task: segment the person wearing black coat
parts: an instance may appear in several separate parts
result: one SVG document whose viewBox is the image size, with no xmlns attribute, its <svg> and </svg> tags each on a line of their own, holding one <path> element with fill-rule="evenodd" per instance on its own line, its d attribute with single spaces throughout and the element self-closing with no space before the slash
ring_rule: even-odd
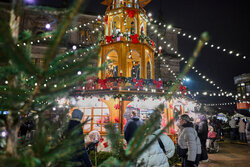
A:
<svg viewBox="0 0 250 167">
<path fill-rule="evenodd" d="M 208 157 L 206 147 L 206 143 L 208 136 L 208 123 L 206 117 L 206 115 L 200 115 L 199 118 L 200 121 L 197 123 L 196 128 L 198 135 L 198 136 L 200 139 L 202 151 L 201 158 L 201 160 L 206 161 L 208 161 Z"/>
<path fill-rule="evenodd" d="M 143 122 L 142 121 L 137 115 L 136 117 L 136 111 L 132 111 L 131 114 L 131 118 L 126 124 L 124 128 L 124 137 L 127 143 L 129 143 L 129 142 L 132 138 L 134 135 L 134 134 L 139 126 L 141 126 Z"/>
<path fill-rule="evenodd" d="M 74 155 L 72 155 L 71 161 L 74 162 L 79 162 L 81 165 L 78 167 L 92 167 L 92 164 L 89 158 L 89 156 L 87 152 L 85 147 L 85 143 L 84 138 L 79 145 L 79 150 L 76 151 Z M 72 113 L 72 117 L 69 122 L 68 127 L 68 131 L 70 131 L 74 129 L 75 127 L 80 126 L 83 115 L 83 114 L 80 110 L 76 109 L 74 109 Z M 83 135 L 83 131 L 82 128 L 79 128 L 79 137 Z"/>
</svg>

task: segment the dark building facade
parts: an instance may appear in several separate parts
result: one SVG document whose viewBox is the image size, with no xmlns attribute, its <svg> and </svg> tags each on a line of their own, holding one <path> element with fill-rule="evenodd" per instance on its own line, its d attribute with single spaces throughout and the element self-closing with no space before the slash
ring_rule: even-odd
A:
<svg viewBox="0 0 250 167">
<path fill-rule="evenodd" d="M 149 32 L 149 37 L 155 42 L 157 49 L 160 45 L 162 48 L 162 56 L 158 57 L 157 52 L 155 55 L 155 78 L 160 78 L 164 81 L 175 81 L 174 73 L 176 77 L 179 73 L 180 66 L 179 64 L 180 60 L 177 56 L 178 46 L 177 32 L 181 29 L 174 28 L 176 31 L 169 30 L 168 28 L 159 25 L 158 29 L 160 34 L 165 37 L 164 40 L 156 34 L 152 32 Z M 59 50 L 59 53 L 64 53 L 71 50 L 73 46 L 76 48 L 84 48 L 93 45 L 97 41 L 99 33 L 104 33 L 103 24 L 100 20 L 99 22 L 100 17 L 93 15 L 82 14 L 78 14 L 74 21 L 72 23 L 64 39 L 61 43 Z M 22 13 L 20 24 L 20 32 L 27 30 L 31 31 L 32 35 L 38 35 L 47 32 L 52 31 L 57 29 L 59 24 L 65 15 L 64 11 L 48 11 L 43 9 L 39 9 L 25 8 Z M 32 60 L 36 65 L 41 66 L 45 58 L 43 57 L 48 45 L 48 39 L 44 38 L 36 41 L 31 45 L 31 52 Z M 2 13 L 6 19 L 9 19 L 10 13 L 10 4 L 6 3 L 0 3 L 0 7 L 6 10 Z M 45 28 L 47 24 L 49 24 L 49 28 Z M 147 25 L 149 30 L 151 25 Z M 95 64 L 98 62 L 94 62 Z"/>
<path fill-rule="evenodd" d="M 234 82 L 236 86 L 236 90 L 237 92 L 236 97 L 239 102 L 237 104 L 237 109 L 246 109 L 250 111 L 250 73 L 245 73 L 247 74 L 242 74 L 238 76 L 234 77 Z"/>
</svg>

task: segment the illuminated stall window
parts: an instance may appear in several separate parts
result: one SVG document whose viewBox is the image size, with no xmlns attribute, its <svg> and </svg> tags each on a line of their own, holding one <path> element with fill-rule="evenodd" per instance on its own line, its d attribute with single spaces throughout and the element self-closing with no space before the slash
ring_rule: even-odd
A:
<svg viewBox="0 0 250 167">
<path fill-rule="evenodd" d="M 81 109 L 84 113 L 84 120 L 91 119 L 91 121 L 90 121 L 85 125 L 83 129 L 85 133 L 87 133 L 93 130 L 99 131 L 101 133 L 105 133 L 106 131 L 105 126 L 109 121 L 110 120 L 109 111 L 108 107 L 105 104 L 103 107 L 81 108 L 80 111 Z"/>
<path fill-rule="evenodd" d="M 108 106 L 103 102 L 99 99 L 94 97 L 92 98 L 88 98 L 84 100 L 82 99 L 78 100 L 76 106 L 80 106 L 75 108 L 77 108 L 82 111 L 84 115 L 83 120 L 84 121 L 88 119 L 89 121 L 84 125 L 83 129 L 84 133 L 88 133 L 91 131 L 96 130 L 100 132 L 102 134 L 106 132 L 105 127 L 105 126 L 110 120 L 110 114 Z"/>
</svg>

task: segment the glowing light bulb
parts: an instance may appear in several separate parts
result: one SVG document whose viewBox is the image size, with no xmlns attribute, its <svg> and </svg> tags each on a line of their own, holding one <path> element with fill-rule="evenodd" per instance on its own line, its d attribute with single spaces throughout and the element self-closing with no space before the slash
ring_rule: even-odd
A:
<svg viewBox="0 0 250 167">
<path fill-rule="evenodd" d="M 51 29 L 51 25 L 49 23 L 45 25 L 45 27 L 47 30 Z"/>
</svg>

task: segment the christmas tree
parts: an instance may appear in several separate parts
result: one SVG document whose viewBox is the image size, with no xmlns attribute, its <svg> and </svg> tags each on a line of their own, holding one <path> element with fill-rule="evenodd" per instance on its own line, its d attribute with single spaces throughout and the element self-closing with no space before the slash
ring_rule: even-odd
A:
<svg viewBox="0 0 250 167">
<path fill-rule="evenodd" d="M 65 126 L 59 127 L 63 130 L 58 131 L 59 128 L 47 121 L 43 112 L 50 111 L 55 104 L 55 99 L 63 95 L 67 95 L 74 87 L 85 82 L 87 76 L 93 73 L 97 73 L 102 67 L 98 68 L 90 66 L 89 63 L 92 59 L 96 59 L 98 52 L 98 47 L 94 47 L 76 50 L 66 54 L 58 54 L 58 48 L 60 43 L 64 37 L 65 33 L 78 11 L 80 7 L 84 6 L 83 0 L 76 0 L 69 9 L 66 9 L 66 13 L 63 20 L 56 31 L 44 34 L 34 37 L 28 31 L 24 32 L 19 32 L 20 13 L 23 9 L 20 0 L 15 0 L 10 14 L 10 23 L 0 16 L 0 53 L 1 57 L 0 76 L 0 90 L 1 94 L 0 99 L 0 111 L 8 111 L 7 119 L 0 125 L 6 127 L 7 135 L 6 147 L 0 156 L 1 166 L 67 166 L 72 164 L 68 163 L 71 155 L 80 146 L 77 144 L 83 138 L 77 138 L 76 133 L 77 129 L 66 135 L 62 134 Z M 31 62 L 30 41 L 41 38 L 46 35 L 52 37 L 48 44 L 48 48 L 44 56 L 45 61 L 42 67 L 37 67 Z M 21 124 L 27 120 L 26 115 L 30 115 L 31 111 L 35 111 L 39 117 L 39 121 L 36 124 L 37 127 L 32 139 L 28 143 L 24 143 L 18 138 L 18 134 Z M 21 43 L 24 45 L 19 45 Z"/>
</svg>

